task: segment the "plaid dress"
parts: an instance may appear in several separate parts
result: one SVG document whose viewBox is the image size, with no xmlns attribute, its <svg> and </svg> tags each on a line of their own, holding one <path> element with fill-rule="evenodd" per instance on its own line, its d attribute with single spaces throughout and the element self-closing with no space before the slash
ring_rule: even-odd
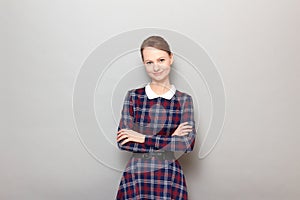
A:
<svg viewBox="0 0 300 200">
<path fill-rule="evenodd" d="M 125 98 L 118 130 L 123 129 L 131 129 L 143 134 L 145 134 L 145 143 L 129 142 L 123 145 L 119 144 L 123 141 L 118 142 L 118 147 L 122 150 L 133 152 L 178 151 L 185 153 L 192 151 L 195 143 L 195 127 L 193 107 L 193 102 L 191 96 L 178 90 L 174 91 L 174 95 L 169 99 L 164 98 L 159 96 L 155 98 L 149 99 L 144 86 L 143 88 L 133 89 L 128 91 Z M 188 199 L 187 187 L 182 169 L 179 163 L 176 159 L 170 160 L 161 160 L 154 157 L 147 159 L 132 157 L 127 163 L 120 182 L 116 199 L 119 200 L 146 200 L 150 199 L 157 200 L 184 200 Z M 185 136 L 170 136 L 182 122 L 187 122 L 193 126 L 193 131 Z"/>
</svg>

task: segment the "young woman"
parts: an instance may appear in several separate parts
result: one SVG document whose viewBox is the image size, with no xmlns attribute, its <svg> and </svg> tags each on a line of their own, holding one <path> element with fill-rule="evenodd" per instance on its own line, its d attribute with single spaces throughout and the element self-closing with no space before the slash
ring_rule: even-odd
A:
<svg viewBox="0 0 300 200">
<path fill-rule="evenodd" d="M 176 89 L 174 84 L 170 84 L 169 75 L 173 61 L 173 55 L 167 42 L 161 36 L 152 36 L 143 41 L 140 49 L 142 60 L 145 66 L 145 70 L 151 79 L 151 82 L 140 88 L 129 90 L 126 95 L 124 102 L 117 134 L 117 141 L 119 149 L 134 152 L 126 167 L 120 182 L 116 200 L 144 200 L 148 199 L 159 200 L 163 199 L 168 200 L 184 200 L 188 199 L 187 187 L 182 169 L 178 161 L 174 156 L 174 152 L 179 151 L 186 153 L 192 151 L 195 143 L 195 127 L 193 107 L 193 101 L 191 96 Z"/>
</svg>

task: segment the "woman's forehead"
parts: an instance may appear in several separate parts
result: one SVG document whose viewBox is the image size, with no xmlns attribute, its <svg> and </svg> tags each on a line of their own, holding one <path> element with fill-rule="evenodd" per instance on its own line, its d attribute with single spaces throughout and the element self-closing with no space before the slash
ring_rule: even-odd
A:
<svg viewBox="0 0 300 200">
<path fill-rule="evenodd" d="M 143 51 L 144 58 L 146 59 L 146 57 L 157 57 L 168 56 L 168 52 L 164 51 L 165 50 L 160 50 L 153 47 L 146 47 Z"/>
</svg>

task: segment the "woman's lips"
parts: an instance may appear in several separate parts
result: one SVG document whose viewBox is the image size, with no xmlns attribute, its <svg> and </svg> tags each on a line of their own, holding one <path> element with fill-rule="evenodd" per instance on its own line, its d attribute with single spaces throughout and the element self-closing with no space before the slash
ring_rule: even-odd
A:
<svg viewBox="0 0 300 200">
<path fill-rule="evenodd" d="M 157 76 L 163 73 L 161 72 L 157 72 L 159 73 L 152 73 L 156 76 Z"/>
</svg>

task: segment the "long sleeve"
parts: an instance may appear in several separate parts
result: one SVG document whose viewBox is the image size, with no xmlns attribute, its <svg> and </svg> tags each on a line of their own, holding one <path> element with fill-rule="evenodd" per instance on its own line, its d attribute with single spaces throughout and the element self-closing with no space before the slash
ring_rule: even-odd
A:
<svg viewBox="0 0 300 200">
<path fill-rule="evenodd" d="M 122 129 L 129 129 L 133 130 L 134 128 L 134 116 L 134 111 L 133 107 L 134 105 L 134 101 L 132 95 L 131 96 L 132 90 L 131 90 L 127 92 L 127 93 L 124 100 L 123 107 L 121 114 L 121 117 L 118 128 L 118 131 Z M 146 146 L 144 143 L 128 142 L 126 144 L 122 145 L 121 144 L 123 140 L 122 140 L 117 143 L 117 144 L 120 149 L 134 152 L 146 152 L 153 151 L 153 148 Z"/>
<path fill-rule="evenodd" d="M 188 134 L 189 135 L 184 136 L 180 136 L 148 135 L 145 136 L 145 142 L 143 143 L 129 142 L 121 146 L 122 141 L 118 142 L 118 146 L 120 149 L 135 152 L 147 152 L 159 150 L 170 151 L 177 151 L 188 152 L 192 151 L 194 146 L 195 140 L 195 133 L 196 135 L 195 126 L 193 105 L 193 101 L 190 95 L 186 95 L 181 104 L 183 105 L 180 108 L 181 112 L 181 116 L 180 123 L 187 122 L 193 127 L 193 131 Z M 119 124 L 118 131 L 121 129 L 134 129 L 134 122 L 135 124 L 134 115 L 134 101 L 131 94 L 132 91 L 128 91 L 125 98 L 121 115 L 121 119 Z"/>
<path fill-rule="evenodd" d="M 181 119 L 180 123 L 187 122 L 188 122 L 188 124 L 192 126 L 192 132 L 185 136 L 164 136 L 160 135 L 146 136 L 145 141 L 145 145 L 154 148 L 155 150 L 176 151 L 187 152 L 191 152 L 193 149 L 195 141 L 195 137 L 196 133 L 195 126 L 194 116 L 193 101 L 191 96 L 187 95 L 185 100 L 184 101 L 182 109 Z"/>
</svg>

